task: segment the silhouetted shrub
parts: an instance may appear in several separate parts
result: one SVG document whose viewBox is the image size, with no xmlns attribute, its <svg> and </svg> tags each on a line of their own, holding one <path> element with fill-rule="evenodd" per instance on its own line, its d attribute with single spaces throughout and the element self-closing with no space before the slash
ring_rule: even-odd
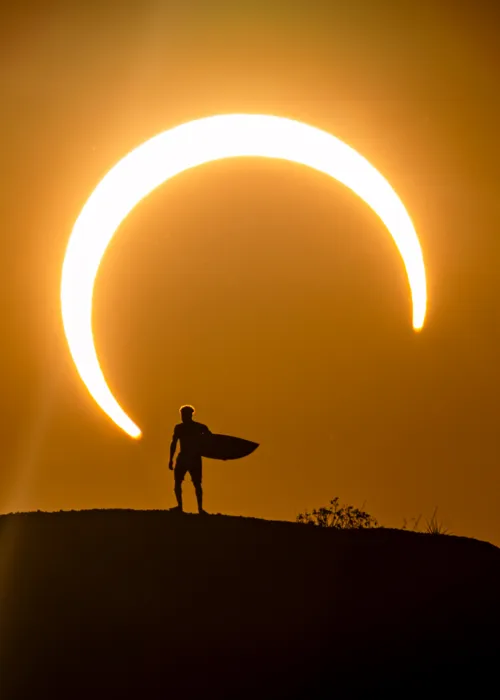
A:
<svg viewBox="0 0 500 700">
<path fill-rule="evenodd" d="M 321 527 L 328 527 L 338 529 L 362 529 L 379 527 L 376 519 L 368 513 L 353 506 L 339 504 L 339 498 L 335 497 L 330 502 L 329 506 L 313 510 L 311 513 L 307 512 L 299 514 L 296 519 L 297 522 Z"/>
</svg>

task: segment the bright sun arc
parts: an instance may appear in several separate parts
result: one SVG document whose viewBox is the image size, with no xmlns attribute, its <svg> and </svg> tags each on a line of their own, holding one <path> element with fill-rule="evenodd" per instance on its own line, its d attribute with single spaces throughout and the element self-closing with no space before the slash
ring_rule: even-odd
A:
<svg viewBox="0 0 500 700">
<path fill-rule="evenodd" d="M 72 357 L 83 381 L 96 402 L 111 419 L 131 437 L 139 438 L 142 432 L 123 410 L 109 389 L 99 364 L 92 333 L 92 302 L 94 285 L 101 260 L 116 230 L 132 209 L 157 187 L 170 178 L 190 168 L 213 161 L 231 157 L 252 156 L 283 159 L 308 166 L 332 177 L 347 186 L 377 213 L 393 237 L 404 262 L 412 295 L 414 330 L 423 328 L 427 303 L 426 276 L 422 250 L 412 222 L 402 202 L 386 180 L 370 163 L 353 149 L 332 135 L 306 124 L 278 116 L 234 114 L 209 117 L 190 122 L 157 135 L 128 154 L 109 171 L 88 199 L 75 224 L 68 245 L 62 270 L 61 297 L 63 324 Z"/>
</svg>

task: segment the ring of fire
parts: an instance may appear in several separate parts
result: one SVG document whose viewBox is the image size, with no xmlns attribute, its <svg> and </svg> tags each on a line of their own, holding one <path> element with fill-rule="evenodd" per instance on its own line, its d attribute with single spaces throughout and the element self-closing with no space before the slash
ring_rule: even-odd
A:
<svg viewBox="0 0 500 700">
<path fill-rule="evenodd" d="M 92 329 L 92 304 L 94 284 L 103 255 L 119 225 L 140 201 L 168 179 L 190 168 L 223 158 L 249 156 L 282 159 L 308 166 L 332 177 L 350 188 L 381 218 L 394 240 L 404 262 L 412 296 L 414 330 L 423 328 L 427 302 L 426 275 L 421 247 L 412 222 L 402 202 L 386 180 L 370 163 L 353 149 L 329 133 L 297 121 L 275 116 L 251 114 L 231 114 L 199 119 L 168 130 L 152 138 L 129 153 L 112 168 L 97 186 L 85 204 L 72 230 L 63 264 L 61 286 L 61 306 L 64 329 L 71 354 L 80 376 L 93 398 L 107 415 L 132 438 L 140 438 L 141 431 L 120 406 L 108 386 L 101 369 L 95 348 Z"/>
</svg>

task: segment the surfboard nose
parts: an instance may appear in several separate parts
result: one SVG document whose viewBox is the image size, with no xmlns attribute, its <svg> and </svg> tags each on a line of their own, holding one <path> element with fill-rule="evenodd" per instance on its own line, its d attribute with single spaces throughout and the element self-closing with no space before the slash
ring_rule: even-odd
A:
<svg viewBox="0 0 500 700">
<path fill-rule="evenodd" d="M 237 437 L 219 434 L 210 434 L 202 436 L 201 453 L 204 457 L 226 461 L 229 460 L 239 459 L 249 455 L 255 451 L 259 445 L 258 443 Z"/>
</svg>

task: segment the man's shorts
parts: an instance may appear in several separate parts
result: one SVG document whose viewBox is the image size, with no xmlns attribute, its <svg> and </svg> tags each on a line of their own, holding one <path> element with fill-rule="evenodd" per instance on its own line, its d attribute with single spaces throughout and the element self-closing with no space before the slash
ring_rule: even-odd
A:
<svg viewBox="0 0 500 700">
<path fill-rule="evenodd" d="M 174 478 L 177 483 L 182 483 L 187 473 L 190 474 L 194 486 L 201 485 L 202 479 L 202 457 L 185 457 L 180 453 L 177 458 L 174 470 Z"/>
</svg>

